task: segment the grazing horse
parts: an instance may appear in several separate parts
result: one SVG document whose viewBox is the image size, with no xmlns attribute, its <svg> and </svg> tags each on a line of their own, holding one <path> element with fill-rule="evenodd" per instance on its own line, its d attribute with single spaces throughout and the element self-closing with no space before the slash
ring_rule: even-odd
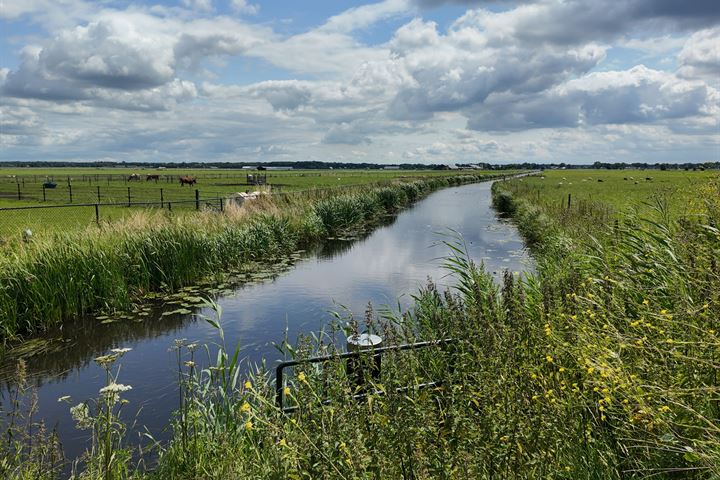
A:
<svg viewBox="0 0 720 480">
<path fill-rule="evenodd" d="M 160 176 L 157 174 L 148 174 L 146 178 L 146 182 L 147 181 L 155 180 L 156 182 L 159 180 Z"/>
<path fill-rule="evenodd" d="M 137 174 L 132 174 L 128 177 L 127 181 L 139 181 L 141 177 Z"/>
<path fill-rule="evenodd" d="M 197 180 L 195 177 L 187 176 L 181 176 L 179 179 L 181 187 L 187 184 L 187 185 L 191 186 L 195 184 L 196 184 Z"/>
</svg>

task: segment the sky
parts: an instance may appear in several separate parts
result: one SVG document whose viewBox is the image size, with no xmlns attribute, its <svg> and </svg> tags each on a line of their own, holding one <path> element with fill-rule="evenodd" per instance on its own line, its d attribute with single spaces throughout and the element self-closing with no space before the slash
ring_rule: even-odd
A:
<svg viewBox="0 0 720 480">
<path fill-rule="evenodd" d="M 396 164 L 400 163 L 627 162 L 720 162 L 720 1 L 714 0 L 386 0 L 381 2 L 268 0 L 0 0 L 0 161 L 160 161 L 253 162 L 310 160 Z"/>
</svg>

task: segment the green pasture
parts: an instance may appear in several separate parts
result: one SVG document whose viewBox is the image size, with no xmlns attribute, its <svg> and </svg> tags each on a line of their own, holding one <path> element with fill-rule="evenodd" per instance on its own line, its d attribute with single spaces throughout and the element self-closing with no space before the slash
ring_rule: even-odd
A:
<svg viewBox="0 0 720 480">
<path fill-rule="evenodd" d="M 508 182 L 508 187 L 513 193 L 526 199 L 566 224 L 570 223 L 590 229 L 600 223 L 618 218 L 619 214 L 632 210 L 642 213 L 651 211 L 658 203 L 662 204 L 675 216 L 694 214 L 704 210 L 706 201 L 711 198 L 711 183 L 720 177 L 720 173 L 716 171 L 604 170 L 547 170 L 541 174 Z"/>
<path fill-rule="evenodd" d="M 24 230 L 29 229 L 35 234 L 44 235 L 60 230 L 64 231 L 90 227 L 96 222 L 95 205 L 82 205 L 100 203 L 98 215 L 101 225 L 149 208 L 164 209 L 169 215 L 168 202 L 172 205 L 172 214 L 195 211 L 196 189 L 202 205 L 211 204 L 217 209 L 221 198 L 240 192 L 256 190 L 260 187 L 248 183 L 247 175 L 265 175 L 270 191 L 275 194 L 290 194 L 319 189 L 349 188 L 370 185 L 381 185 L 399 181 L 405 182 L 430 177 L 454 176 L 463 173 L 458 171 L 348 170 L 275 170 L 260 172 L 253 170 L 198 169 L 66 168 L 15 168 L 0 170 L 0 208 L 32 206 L 67 205 L 62 208 L 22 210 L 0 210 L 0 240 L 19 238 Z M 198 178 L 195 186 L 180 186 L 178 176 L 189 175 Z M 43 189 L 43 182 L 51 179 L 57 187 Z M 147 175 L 160 175 L 159 180 L 147 180 Z M 132 174 L 138 175 L 140 180 L 128 180 Z M 156 205 L 126 205 L 151 202 Z M 489 172 L 471 171 L 481 175 Z M 109 206 L 103 204 L 119 204 Z"/>
</svg>

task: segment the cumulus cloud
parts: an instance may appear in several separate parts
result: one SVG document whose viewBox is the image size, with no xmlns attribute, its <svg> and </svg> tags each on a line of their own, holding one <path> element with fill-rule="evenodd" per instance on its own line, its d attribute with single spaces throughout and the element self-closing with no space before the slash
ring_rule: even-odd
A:
<svg viewBox="0 0 720 480">
<path fill-rule="evenodd" d="M 519 49 L 512 43 L 501 45 L 491 43 L 489 34 L 464 21 L 458 24 L 445 35 L 439 35 L 434 24 L 416 20 L 399 29 L 391 43 L 393 51 L 414 81 L 401 87 L 389 107 L 389 114 L 392 118 L 410 120 L 427 120 L 436 112 L 454 111 L 484 102 L 490 94 L 508 91 L 518 95 L 542 91 L 552 87 L 573 75 L 580 75 L 594 67 L 604 58 L 605 49 L 599 45 L 591 44 L 569 49 L 541 45 L 531 49 Z"/>
<path fill-rule="evenodd" d="M 608 39 L 625 34 L 640 28 L 650 28 L 656 31 L 698 28 L 714 24 L 720 20 L 720 7 L 715 0 L 696 0 L 689 2 L 673 0 L 625 0 L 620 2 L 613 0 L 525 1 L 521 0 L 513 2 L 480 0 L 414 0 L 414 4 L 424 7 L 435 7 L 445 4 L 458 4 L 470 7 L 480 7 L 491 4 L 520 5 L 517 9 L 501 13 L 506 28 L 517 37 L 537 41 L 551 41 L 561 43 L 574 43 L 581 39 Z"/>
<path fill-rule="evenodd" d="M 678 57 L 678 61 L 680 65 L 679 74 L 684 77 L 689 78 L 704 78 L 717 84 L 720 82 L 720 26 L 715 28 L 702 30 L 695 33 L 688 39 Z"/>
<path fill-rule="evenodd" d="M 309 82 L 305 82 L 294 80 L 289 81 L 267 81 L 256 84 L 247 89 L 248 93 L 257 98 L 263 98 L 269 102 L 276 111 L 289 111 L 296 110 L 304 105 L 308 104 L 312 98 L 313 84 Z"/>
<path fill-rule="evenodd" d="M 231 0 L 230 4 L 233 9 L 238 12 L 253 15 L 258 13 L 261 7 L 257 4 L 251 4 L 246 1 L 248 0 Z"/>
<path fill-rule="evenodd" d="M 593 73 L 579 79 L 572 80 L 541 94 L 518 97 L 499 95 L 480 106 L 468 111 L 468 127 L 475 130 L 521 130 L 535 128 L 564 127 L 576 127 L 586 125 L 621 124 L 644 124 L 695 116 L 702 116 L 711 96 L 708 86 L 700 82 L 688 82 L 671 74 L 638 66 L 626 71 L 614 71 Z"/>
<path fill-rule="evenodd" d="M 97 101 L 98 105 L 146 109 L 170 107 L 174 102 L 195 98 L 196 90 L 192 82 L 178 78 L 182 69 L 197 69 L 204 60 L 214 57 L 236 55 L 273 36 L 263 36 L 267 29 L 246 26 L 227 18 L 221 18 L 216 21 L 201 19 L 185 22 L 134 10 L 122 12 L 110 10 L 102 12 L 90 23 L 63 30 L 42 45 L 28 46 L 23 49 L 19 67 L 7 73 L 1 86 L 4 96 L 62 101 Z"/>
</svg>

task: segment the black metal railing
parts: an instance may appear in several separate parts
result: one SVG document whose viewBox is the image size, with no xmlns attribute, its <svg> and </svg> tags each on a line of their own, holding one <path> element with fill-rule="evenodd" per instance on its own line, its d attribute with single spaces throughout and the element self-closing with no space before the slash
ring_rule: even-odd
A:
<svg viewBox="0 0 720 480">
<path fill-rule="evenodd" d="M 392 352 L 419 349 L 436 346 L 442 347 L 452 343 L 456 343 L 457 339 L 448 338 L 438 340 L 417 342 L 408 344 L 395 345 L 359 351 L 354 351 L 314 357 L 304 359 L 284 361 L 278 364 L 276 368 L 276 404 L 283 413 L 291 413 L 299 408 L 296 406 L 284 406 L 284 389 L 285 385 L 284 376 L 284 370 L 291 367 L 307 364 L 325 363 L 333 361 L 346 360 L 355 360 L 369 356 L 376 357 L 388 352 Z M 422 389 L 440 386 L 442 382 L 438 380 L 433 380 L 419 384 L 397 388 L 394 391 L 398 393 L 413 389 Z M 352 398 L 363 398 L 369 394 L 366 390 L 352 395 Z M 374 390 L 371 394 L 382 395 L 387 394 L 384 390 Z M 330 400 L 322 400 L 326 405 Z"/>
</svg>

